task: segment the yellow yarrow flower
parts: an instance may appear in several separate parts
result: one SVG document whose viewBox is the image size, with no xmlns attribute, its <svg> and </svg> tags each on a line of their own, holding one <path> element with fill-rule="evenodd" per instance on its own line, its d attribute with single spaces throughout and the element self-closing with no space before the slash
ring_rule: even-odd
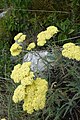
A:
<svg viewBox="0 0 80 120">
<path fill-rule="evenodd" d="M 20 72 L 21 64 L 17 64 L 19 65 L 14 66 L 14 68 L 11 75 L 11 79 L 13 79 L 15 83 L 19 83 L 20 81 Z"/>
<path fill-rule="evenodd" d="M 51 26 L 47 27 L 47 32 L 49 32 L 52 36 L 58 32 L 60 30 L 56 29 L 58 28 L 54 26 Z"/>
<path fill-rule="evenodd" d="M 49 40 L 52 36 L 58 32 L 58 31 L 57 27 L 53 26 L 49 26 L 47 29 L 47 30 L 40 32 L 37 36 L 37 45 L 40 46 L 44 46 L 47 40 Z"/>
<path fill-rule="evenodd" d="M 48 40 L 53 36 L 50 32 L 46 30 L 45 32 L 45 36 L 46 40 Z"/>
<path fill-rule="evenodd" d="M 26 35 L 22 35 L 18 40 L 18 42 L 22 42 L 26 39 Z"/>
<path fill-rule="evenodd" d="M 62 54 L 64 57 L 68 57 L 70 59 L 75 59 L 79 61 L 80 59 L 80 46 L 77 46 L 73 43 L 67 43 L 63 45 L 64 50 L 63 48 L 62 53 Z"/>
<path fill-rule="evenodd" d="M 46 80 L 45 79 L 37 78 L 38 79 L 34 80 L 33 84 L 28 86 L 26 86 L 26 97 L 24 99 L 23 110 L 26 111 L 28 112 L 26 113 L 32 114 L 34 111 L 35 110 L 43 109 L 45 106 L 46 97 L 46 93 L 48 89 L 48 84 Z"/>
<path fill-rule="evenodd" d="M 15 43 L 11 46 L 10 51 L 12 56 L 16 56 L 20 54 L 22 50 L 22 48 L 19 44 Z"/>
<path fill-rule="evenodd" d="M 35 110 L 43 109 L 45 107 L 46 97 L 46 93 L 48 90 L 48 82 L 44 79 L 38 78 L 37 77 L 35 81 L 34 78 L 35 77 L 33 72 L 31 70 L 30 72 L 31 62 L 24 62 L 26 63 L 16 65 L 15 67 L 14 65 L 14 70 L 12 72 L 11 77 L 14 81 L 15 82 L 21 82 L 21 83 L 14 91 L 13 97 L 12 98 L 15 103 L 17 103 L 23 100 L 24 101 L 23 108 L 24 111 L 27 111 L 27 113 L 32 114 L 34 111 Z"/>
<path fill-rule="evenodd" d="M 25 87 L 23 85 L 20 85 L 15 89 L 14 93 L 13 98 L 12 98 L 15 103 L 17 103 L 21 101 L 25 98 Z"/>
<path fill-rule="evenodd" d="M 31 85 L 32 84 L 34 79 L 33 80 L 34 74 L 33 72 L 30 72 L 28 76 L 23 78 L 21 81 L 21 84 L 25 86 L 27 85 Z"/>
<path fill-rule="evenodd" d="M 35 48 L 35 46 L 36 46 L 34 42 L 33 42 L 29 44 L 27 48 L 27 50 L 33 50 L 31 49 Z"/>
<path fill-rule="evenodd" d="M 24 33 L 18 33 L 14 38 L 15 41 L 19 39 L 23 34 Z"/>
<path fill-rule="evenodd" d="M 45 31 L 41 31 L 43 32 L 40 32 L 37 36 L 38 39 L 46 39 L 45 36 Z"/>
<path fill-rule="evenodd" d="M 26 63 L 21 64 L 23 65 L 19 64 L 15 66 L 14 67 L 14 68 L 11 74 L 11 78 L 13 79 L 15 83 L 17 83 L 21 82 L 21 84 L 25 86 L 25 85 L 29 85 L 32 84 L 34 75 L 34 73 L 30 71 L 31 63 L 32 62 L 24 62 Z"/>
<path fill-rule="evenodd" d="M 22 33 L 18 33 L 14 38 L 14 40 L 18 42 L 18 43 L 22 42 L 26 39 L 26 35 L 25 35 Z"/>
<path fill-rule="evenodd" d="M 37 45 L 40 46 L 45 46 L 43 45 L 47 42 L 46 41 L 45 39 L 42 40 L 38 39 L 37 41 Z"/>
</svg>

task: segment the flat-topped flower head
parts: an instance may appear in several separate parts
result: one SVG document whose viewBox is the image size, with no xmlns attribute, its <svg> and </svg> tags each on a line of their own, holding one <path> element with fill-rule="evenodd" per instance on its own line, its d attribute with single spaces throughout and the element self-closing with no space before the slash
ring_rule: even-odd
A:
<svg viewBox="0 0 80 120">
<path fill-rule="evenodd" d="M 19 43 L 23 42 L 26 38 L 26 35 L 22 33 L 18 33 L 14 38 L 14 40 L 18 42 Z"/>
<path fill-rule="evenodd" d="M 50 38 L 60 30 L 56 29 L 58 28 L 54 26 L 49 26 L 47 29 L 47 30 L 40 32 L 37 36 L 37 45 L 40 46 L 44 46 L 45 45 L 47 40 L 52 39 Z"/>
<path fill-rule="evenodd" d="M 47 27 L 47 30 L 52 36 L 58 32 L 59 32 L 58 28 L 54 26 L 51 26 Z"/>
<path fill-rule="evenodd" d="M 62 55 L 65 57 L 68 57 L 70 59 L 75 59 L 79 61 L 80 59 L 80 46 L 74 45 L 76 44 L 69 42 L 71 43 L 67 43 L 63 45 Z"/>
<path fill-rule="evenodd" d="M 22 35 L 18 40 L 19 43 L 24 41 L 26 39 L 26 35 Z"/>
<path fill-rule="evenodd" d="M 30 69 L 31 65 L 31 62 L 25 62 L 21 65 L 22 64 L 19 64 L 15 66 L 14 67 L 14 68 L 11 74 L 11 77 L 15 83 L 17 83 L 21 82 L 21 84 L 25 86 L 25 85 L 29 85 L 32 84 L 34 75 L 33 71 L 32 73 Z"/>
<path fill-rule="evenodd" d="M 19 39 L 23 34 L 24 33 L 18 33 L 14 38 L 15 41 Z"/>
<path fill-rule="evenodd" d="M 15 43 L 11 46 L 10 51 L 12 56 L 16 56 L 20 54 L 22 50 L 22 46 L 18 45 L 20 44 Z"/>
<path fill-rule="evenodd" d="M 27 48 L 27 50 L 33 50 L 31 49 L 35 48 L 35 46 L 36 46 L 34 42 L 33 42 L 29 44 Z"/>
</svg>

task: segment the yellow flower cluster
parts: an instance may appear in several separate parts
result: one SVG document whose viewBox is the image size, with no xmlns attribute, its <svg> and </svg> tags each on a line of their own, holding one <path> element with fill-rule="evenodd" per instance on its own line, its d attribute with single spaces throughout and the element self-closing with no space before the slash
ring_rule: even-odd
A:
<svg viewBox="0 0 80 120">
<path fill-rule="evenodd" d="M 44 45 L 48 39 L 49 40 L 54 34 L 56 34 L 58 31 L 57 27 L 53 26 L 49 26 L 47 29 L 47 30 L 40 32 L 37 36 L 38 40 L 37 38 L 37 45 L 40 46 L 44 46 Z"/>
<path fill-rule="evenodd" d="M 23 33 L 19 33 L 14 37 L 15 43 L 11 46 L 10 51 L 12 56 L 16 56 L 20 54 L 22 50 L 22 46 L 19 45 L 19 43 L 21 43 L 26 39 L 26 35 L 23 34 Z"/>
<path fill-rule="evenodd" d="M 40 32 L 37 36 L 37 45 L 39 46 L 43 46 L 46 42 L 48 40 L 55 34 L 59 31 L 58 30 L 57 27 L 53 26 L 49 26 L 47 29 L 47 30 Z M 26 35 L 22 33 L 19 33 L 14 37 L 15 43 L 11 46 L 10 51 L 12 55 L 12 56 L 16 56 L 20 54 L 22 50 L 22 46 L 18 45 L 20 44 L 26 39 Z M 35 48 L 35 46 L 36 46 L 34 42 L 33 42 L 29 44 L 27 48 L 27 50 L 33 50 L 31 49 Z"/>
<path fill-rule="evenodd" d="M 38 78 L 37 77 L 35 81 L 34 78 L 34 73 L 30 70 L 31 62 L 24 62 L 26 63 L 16 65 L 14 68 L 14 70 L 12 72 L 11 77 L 14 81 L 16 83 L 22 82 L 21 83 L 15 90 L 14 93 L 13 98 L 12 98 L 15 103 L 17 103 L 23 100 L 24 102 L 23 106 L 23 110 L 30 114 L 34 112 L 34 110 L 36 110 L 43 109 L 45 105 L 46 97 L 46 93 L 48 89 L 48 84 L 46 80 L 44 79 Z"/>
<path fill-rule="evenodd" d="M 21 65 L 22 64 L 19 64 L 15 66 L 13 71 L 12 72 L 11 77 L 14 81 L 16 83 L 22 82 L 20 83 L 25 86 L 25 85 L 29 85 L 32 84 L 34 75 L 34 73 L 30 71 L 31 62 L 25 62 Z"/>
<path fill-rule="evenodd" d="M 15 41 L 18 41 L 18 43 L 22 42 L 26 39 L 26 35 L 25 35 L 22 33 L 18 33 L 14 38 Z"/>
<path fill-rule="evenodd" d="M 25 86 L 21 85 L 20 85 L 15 89 L 14 93 L 13 98 L 12 98 L 15 103 L 17 103 L 23 100 L 24 100 L 25 96 Z"/>
<path fill-rule="evenodd" d="M 75 59 L 79 61 L 80 59 L 80 46 L 78 46 L 73 43 L 67 43 L 63 45 L 62 55 L 69 58 L 70 59 Z"/>
<path fill-rule="evenodd" d="M 14 56 L 15 56 L 20 54 L 22 50 L 22 46 L 21 46 L 17 43 L 15 43 L 11 46 L 10 51 L 13 57 Z"/>
<path fill-rule="evenodd" d="M 26 87 L 26 95 L 24 99 L 23 110 L 26 111 L 28 112 L 26 113 L 32 114 L 34 111 L 35 110 L 43 109 L 45 106 L 46 97 L 46 93 L 48 89 L 48 84 L 46 80 L 45 79 L 37 78 L 38 79 L 34 80 L 33 84 L 29 86 Z"/>
<path fill-rule="evenodd" d="M 35 48 L 35 46 L 36 46 L 34 42 L 33 42 L 29 44 L 27 48 L 27 50 L 33 50 L 31 49 Z"/>
</svg>

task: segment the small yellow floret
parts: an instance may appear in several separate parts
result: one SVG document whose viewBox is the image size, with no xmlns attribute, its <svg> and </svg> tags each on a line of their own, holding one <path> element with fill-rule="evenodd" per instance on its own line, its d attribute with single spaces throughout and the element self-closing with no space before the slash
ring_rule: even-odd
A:
<svg viewBox="0 0 80 120">
<path fill-rule="evenodd" d="M 36 46 L 34 42 L 33 42 L 29 44 L 27 48 L 27 50 L 33 50 L 31 49 L 35 48 L 35 46 Z"/>
</svg>

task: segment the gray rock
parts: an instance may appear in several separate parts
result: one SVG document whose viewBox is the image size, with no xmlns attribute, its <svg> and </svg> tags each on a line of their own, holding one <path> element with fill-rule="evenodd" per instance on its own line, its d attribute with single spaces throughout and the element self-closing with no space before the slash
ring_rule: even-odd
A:
<svg viewBox="0 0 80 120">
<path fill-rule="evenodd" d="M 44 71 L 46 69 L 47 65 L 46 57 L 48 53 L 47 51 L 30 51 L 32 52 L 28 52 L 25 56 L 24 55 L 23 62 L 28 62 L 29 60 L 32 64 L 31 65 L 31 70 L 35 72 L 40 71 Z"/>
</svg>

